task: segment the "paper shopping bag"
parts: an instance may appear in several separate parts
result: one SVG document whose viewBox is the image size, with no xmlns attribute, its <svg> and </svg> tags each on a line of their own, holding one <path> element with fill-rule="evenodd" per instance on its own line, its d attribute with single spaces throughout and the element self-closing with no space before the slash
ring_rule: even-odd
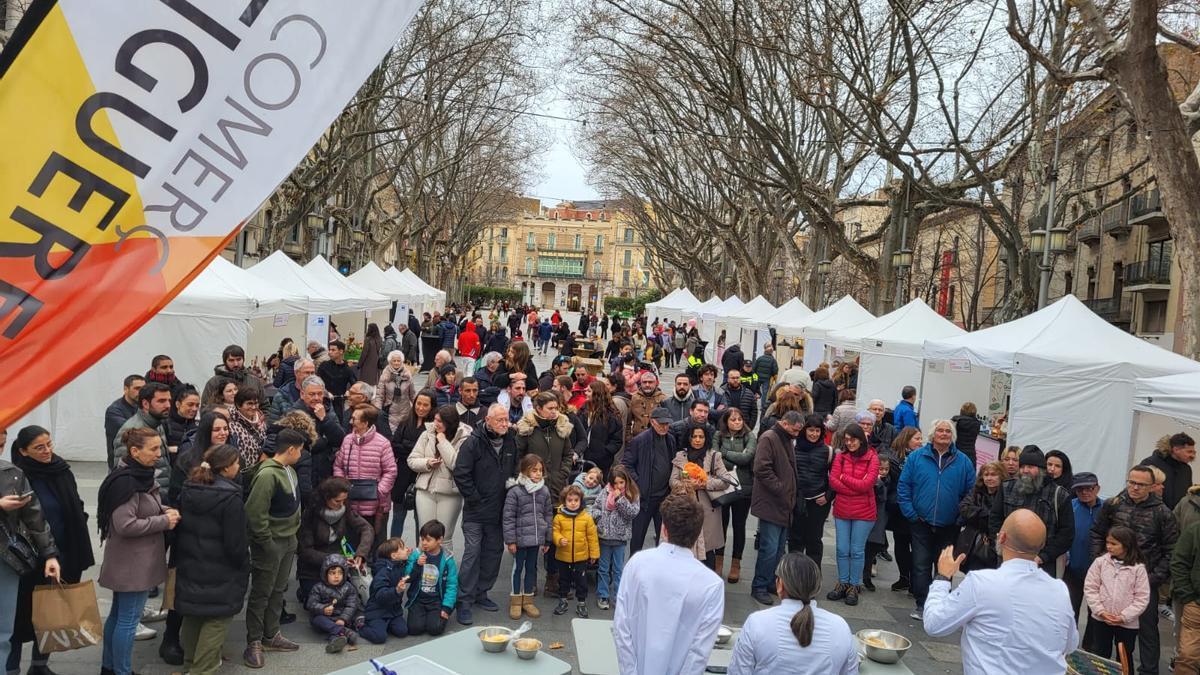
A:
<svg viewBox="0 0 1200 675">
<path fill-rule="evenodd" d="M 167 579 L 164 587 L 162 609 L 173 611 L 175 609 L 176 587 L 176 575 L 177 567 L 168 567 Z"/>
<path fill-rule="evenodd" d="M 89 580 L 74 584 L 56 584 L 35 586 L 32 601 L 32 621 L 38 648 L 43 654 L 73 650 L 100 644 L 104 632 L 99 614 L 94 583 Z"/>
</svg>

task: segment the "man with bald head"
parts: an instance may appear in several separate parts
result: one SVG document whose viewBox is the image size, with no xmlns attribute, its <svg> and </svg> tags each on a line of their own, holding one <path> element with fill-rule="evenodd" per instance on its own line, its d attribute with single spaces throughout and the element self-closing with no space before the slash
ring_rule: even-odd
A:
<svg viewBox="0 0 1200 675">
<path fill-rule="evenodd" d="M 995 542 L 1003 562 L 998 569 L 971 571 L 956 590 L 951 591 L 951 579 L 958 572 L 965 555 L 954 556 L 952 545 L 944 548 L 937 564 L 938 573 L 930 588 L 924 609 L 923 624 L 926 632 L 933 637 L 945 636 L 960 628 L 964 675 L 988 675 L 999 673 L 1061 674 L 1066 672 L 1066 656 L 1078 647 L 1079 637 L 1067 587 L 1064 583 L 1042 573 L 1035 560 L 1045 544 L 1046 528 L 1040 517 L 1029 509 L 1017 509 L 1005 519 Z"/>
</svg>

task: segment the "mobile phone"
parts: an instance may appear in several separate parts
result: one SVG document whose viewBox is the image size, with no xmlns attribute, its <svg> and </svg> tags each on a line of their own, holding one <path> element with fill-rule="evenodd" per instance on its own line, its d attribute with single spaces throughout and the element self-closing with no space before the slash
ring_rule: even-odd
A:
<svg viewBox="0 0 1200 675">
<path fill-rule="evenodd" d="M 705 670 L 705 672 L 712 673 L 727 673 L 728 670 L 726 666 L 713 665 L 708 665 Z"/>
<path fill-rule="evenodd" d="M 19 495 L 20 500 L 21 499 L 25 499 L 33 496 L 36 493 L 32 490 L 30 490 L 26 492 Z"/>
</svg>

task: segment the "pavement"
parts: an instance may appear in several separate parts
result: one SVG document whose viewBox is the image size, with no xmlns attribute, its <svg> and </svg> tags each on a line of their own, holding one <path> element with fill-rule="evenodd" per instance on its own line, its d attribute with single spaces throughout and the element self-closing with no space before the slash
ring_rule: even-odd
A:
<svg viewBox="0 0 1200 675">
<path fill-rule="evenodd" d="M 878 561 L 874 581 L 879 591 L 861 595 L 859 605 L 852 607 L 824 600 L 824 594 L 837 583 L 832 517 L 826 526 L 822 590 L 817 604 L 845 618 L 854 632 L 864 628 L 880 628 L 904 635 L 915 643 L 902 661 L 916 674 L 962 674 L 959 633 L 942 638 L 928 637 L 919 623 L 909 618 L 914 603 L 907 593 L 887 590 L 898 577 L 895 563 Z M 287 608 L 299 615 L 296 622 L 283 628 L 284 634 L 302 645 L 295 653 L 267 653 L 267 666 L 261 672 L 327 673 L 418 644 L 429 637 L 391 638 L 387 644 L 375 646 L 363 641 L 357 651 L 331 655 L 324 653 L 324 639 L 307 625 L 306 616 L 289 587 Z M 554 599 L 538 597 L 538 606 L 543 611 L 530 634 L 546 643 L 561 642 L 564 648 L 547 652 L 571 664 L 574 673 L 578 673 L 576 646 L 570 627 L 575 608 L 563 616 L 553 616 Z M 756 557 L 753 542 L 756 520 L 751 516 L 747 525 L 747 546 L 743 557 L 742 578 L 738 584 L 726 584 L 725 624 L 739 627 L 750 613 L 763 608 L 748 595 Z M 497 614 L 474 610 L 475 625 L 463 628 L 452 617 L 447 632 L 493 625 L 515 627 L 519 623 L 507 619 L 507 593 L 513 558 L 506 553 L 492 598 L 502 609 Z M 99 672 L 100 647 L 52 655 L 50 663 L 52 670 L 63 675 L 92 674 Z M 179 672 L 182 668 L 166 665 L 156 655 L 161 639 L 135 643 L 133 663 L 135 671 L 144 675 L 162 675 Z M 107 470 L 103 462 L 71 462 L 89 512 L 95 511 L 96 492 Z M 239 615 L 231 624 L 224 652 L 228 662 L 222 672 L 255 672 L 240 663 L 244 645 L 244 618 Z M 1174 645 L 1169 622 L 1161 621 L 1163 663 L 1160 671 L 1167 672 L 1167 661 Z M 106 616 L 111 603 L 111 593 L 97 586 L 100 615 Z M 612 618 L 612 612 L 596 609 L 594 593 L 589 598 L 590 618 Z M 535 362 L 540 372 L 548 368 L 552 356 L 536 356 Z M 403 538 L 410 544 L 415 540 L 411 518 Z M 99 561 L 102 552 L 97 534 L 93 532 L 93 546 Z M 99 574 L 99 564 L 83 575 L 92 580 Z M 578 314 L 565 313 L 573 326 L 577 324 Z M 162 631 L 164 623 L 155 623 L 150 626 Z M 27 645 L 24 666 L 29 667 Z M 151 605 L 162 600 L 150 599 Z"/>
</svg>

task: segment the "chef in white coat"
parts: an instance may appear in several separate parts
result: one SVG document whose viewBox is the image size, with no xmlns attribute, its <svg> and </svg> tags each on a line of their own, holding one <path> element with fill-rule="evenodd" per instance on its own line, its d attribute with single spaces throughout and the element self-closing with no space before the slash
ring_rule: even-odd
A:
<svg viewBox="0 0 1200 675">
<path fill-rule="evenodd" d="M 695 675 L 705 670 L 723 616 L 724 606 L 724 584 L 722 579 L 696 559 L 691 550 L 703 528 L 703 514 L 698 502 L 684 496 L 672 495 L 664 500 L 660 508 L 663 524 L 663 542 L 655 548 L 641 551 L 631 557 L 624 569 L 617 597 L 613 632 L 620 672 L 624 675 Z"/>
</svg>

